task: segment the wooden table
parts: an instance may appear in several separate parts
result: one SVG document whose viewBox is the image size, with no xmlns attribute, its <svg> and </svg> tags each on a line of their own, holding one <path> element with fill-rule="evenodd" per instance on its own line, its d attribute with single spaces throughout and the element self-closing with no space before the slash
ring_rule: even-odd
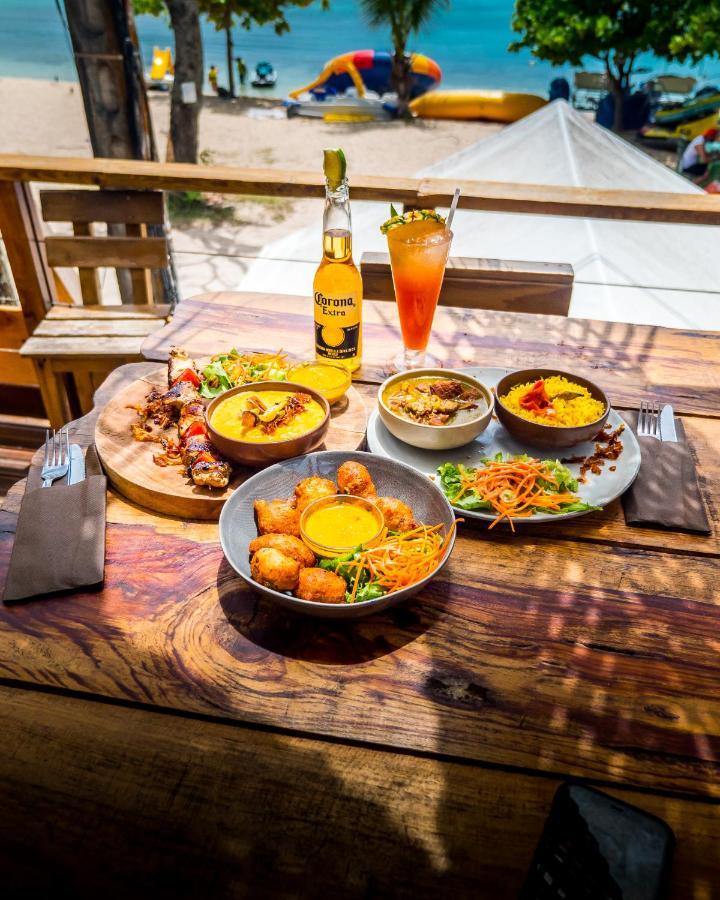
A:
<svg viewBox="0 0 720 900">
<path fill-rule="evenodd" d="M 109 493 L 105 589 L 0 609 L 0 869 L 7 884 L 127 896 L 139 886 L 162 896 L 284 896 L 515 897 L 557 786 L 568 775 L 582 777 L 666 819 L 678 837 L 671 897 L 720 897 L 720 593 L 718 589 L 720 466 L 720 335 L 576 320 L 447 309 L 438 311 L 435 348 L 451 363 L 524 366 L 547 363 L 596 377 L 619 409 L 653 393 L 681 412 L 698 464 L 713 526 L 711 537 L 626 528 L 619 503 L 587 517 L 511 536 L 463 525 L 449 566 L 413 603 L 352 624 L 321 622 L 277 611 L 243 585 L 222 557 L 215 524 L 180 521 L 151 514 Z M 231 345 L 310 352 L 310 303 L 306 298 L 225 294 L 186 301 L 146 350 L 158 357 L 176 340 L 197 354 Z M 398 340 L 392 305 L 367 303 L 365 364 L 358 385 L 369 403 Z M 23 484 L 10 492 L 0 519 L 0 569 L 6 570 Z M 135 364 L 119 368 L 98 392 L 97 405 L 153 365 Z M 73 439 L 90 443 L 95 413 L 72 424 Z"/>
</svg>

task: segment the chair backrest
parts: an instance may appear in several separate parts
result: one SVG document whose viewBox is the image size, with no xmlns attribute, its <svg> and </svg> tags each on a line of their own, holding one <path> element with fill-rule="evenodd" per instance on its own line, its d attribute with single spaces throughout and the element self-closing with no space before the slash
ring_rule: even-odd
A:
<svg viewBox="0 0 720 900">
<path fill-rule="evenodd" d="M 601 91 L 606 90 L 608 86 L 607 77 L 605 73 L 590 72 L 582 71 L 576 71 L 574 74 L 574 85 L 575 89 Z"/>
<path fill-rule="evenodd" d="M 691 92 L 697 83 L 697 80 L 691 76 L 661 75 L 654 78 L 654 83 L 661 92 L 666 93 L 687 94 Z"/>
<path fill-rule="evenodd" d="M 166 237 L 147 236 L 147 226 L 164 224 L 164 205 L 162 192 L 140 191 L 48 190 L 40 192 L 42 217 L 45 222 L 72 222 L 74 236 L 46 236 L 45 243 L 48 264 L 53 267 L 78 267 L 82 297 L 85 304 L 101 304 L 101 297 L 98 268 L 130 269 L 131 274 L 133 303 L 142 305 L 154 302 L 150 272 L 168 266 L 168 248 Z M 107 223 L 109 236 L 94 235 L 93 223 Z"/>
<path fill-rule="evenodd" d="M 567 316 L 572 293 L 574 274 L 572 265 L 497 260 L 462 257 L 451 257 L 448 261 L 439 300 L 440 305 L 468 308 L 547 314 Z M 384 301 L 395 300 L 389 256 L 383 253 L 367 252 L 361 256 L 361 271 L 364 297 Z"/>
</svg>

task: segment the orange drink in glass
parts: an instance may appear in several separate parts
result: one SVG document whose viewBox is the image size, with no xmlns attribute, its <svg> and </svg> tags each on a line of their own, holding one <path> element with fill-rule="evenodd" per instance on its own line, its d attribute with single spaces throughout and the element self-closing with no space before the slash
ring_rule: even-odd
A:
<svg viewBox="0 0 720 900">
<path fill-rule="evenodd" d="M 452 240 L 452 233 L 439 217 L 418 219 L 396 225 L 386 231 L 395 293 L 404 348 L 404 353 L 394 361 L 400 369 L 419 368 L 426 364 L 426 352 Z"/>
</svg>

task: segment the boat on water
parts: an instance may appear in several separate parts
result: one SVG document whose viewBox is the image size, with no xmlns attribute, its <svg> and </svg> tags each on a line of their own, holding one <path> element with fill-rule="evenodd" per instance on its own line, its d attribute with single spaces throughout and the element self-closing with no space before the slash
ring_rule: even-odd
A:
<svg viewBox="0 0 720 900">
<path fill-rule="evenodd" d="M 153 49 L 151 65 L 150 69 L 146 75 L 146 82 L 148 89 L 166 91 L 170 90 L 174 81 L 174 66 L 171 47 L 161 48 L 156 45 Z"/>
<path fill-rule="evenodd" d="M 431 91 L 410 102 L 410 111 L 421 118 L 474 120 L 481 119 L 504 123 L 512 123 L 534 112 L 547 104 L 546 99 L 534 94 L 509 92 L 497 90 L 459 90 L 455 91 Z"/>
<path fill-rule="evenodd" d="M 285 105 L 288 118 L 299 116 L 319 118 L 329 121 L 343 122 L 378 121 L 387 121 L 395 117 L 396 107 L 394 95 L 383 98 L 373 92 L 368 92 L 359 97 L 353 90 L 341 95 L 329 95 L 298 100 L 286 100 Z"/>
<path fill-rule="evenodd" d="M 657 109 L 653 115 L 654 124 L 664 128 L 700 119 L 713 113 L 717 114 L 720 109 L 720 90 L 715 86 L 708 85 L 695 92 L 692 97 L 682 102 L 665 105 Z"/>
<path fill-rule="evenodd" d="M 277 75 L 272 64 L 266 61 L 262 61 L 257 64 L 255 68 L 255 73 L 251 81 L 251 85 L 256 88 L 269 88 L 276 85 Z"/>
<path fill-rule="evenodd" d="M 288 116 L 300 115 L 339 121 L 385 120 L 393 117 L 396 112 L 396 99 L 392 86 L 392 54 L 384 51 L 360 50 L 339 55 L 327 62 L 316 79 L 302 87 L 290 92 L 286 105 Z M 411 55 L 411 97 L 418 97 L 438 84 L 443 76 L 436 62 L 420 53 Z"/>
</svg>

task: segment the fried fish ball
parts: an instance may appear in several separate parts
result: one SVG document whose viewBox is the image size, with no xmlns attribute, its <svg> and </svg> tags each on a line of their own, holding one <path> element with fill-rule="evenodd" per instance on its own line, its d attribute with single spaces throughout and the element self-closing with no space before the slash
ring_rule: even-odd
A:
<svg viewBox="0 0 720 900">
<path fill-rule="evenodd" d="M 251 560 L 251 574 L 254 580 L 263 585 L 279 591 L 292 591 L 297 589 L 301 565 L 298 561 L 271 547 L 263 547 L 256 551 Z"/>
<path fill-rule="evenodd" d="M 337 475 L 339 488 L 342 493 L 368 498 L 373 498 L 377 496 L 377 491 L 368 470 L 363 464 L 351 461 L 342 464 L 338 469 Z"/>
<path fill-rule="evenodd" d="M 299 537 L 300 533 L 299 520 L 299 513 L 295 506 L 295 498 L 290 499 L 277 499 L 268 501 L 261 499 L 255 501 L 254 505 L 258 526 L 258 530 L 261 535 L 273 533 L 291 535 Z"/>
<path fill-rule="evenodd" d="M 375 498 L 375 503 L 383 514 L 386 527 L 390 530 L 400 532 L 404 532 L 409 531 L 416 527 L 413 511 L 403 502 L 396 498 L 388 497 Z"/>
<path fill-rule="evenodd" d="M 306 600 L 330 603 L 344 603 L 347 586 L 344 579 L 336 573 L 319 568 L 305 568 L 300 571 L 299 578 L 299 583 L 295 593 L 298 598 Z"/>
<path fill-rule="evenodd" d="M 333 481 L 317 476 L 311 476 L 299 482 L 295 488 L 295 495 L 297 499 L 297 508 L 300 513 L 311 503 L 320 498 L 337 494 L 338 490 L 337 486 Z"/>
<path fill-rule="evenodd" d="M 270 547 L 297 561 L 304 567 L 314 566 L 316 559 L 314 554 L 306 544 L 298 538 L 287 534 L 264 534 L 250 542 L 248 551 L 252 554 L 263 548 Z"/>
</svg>

